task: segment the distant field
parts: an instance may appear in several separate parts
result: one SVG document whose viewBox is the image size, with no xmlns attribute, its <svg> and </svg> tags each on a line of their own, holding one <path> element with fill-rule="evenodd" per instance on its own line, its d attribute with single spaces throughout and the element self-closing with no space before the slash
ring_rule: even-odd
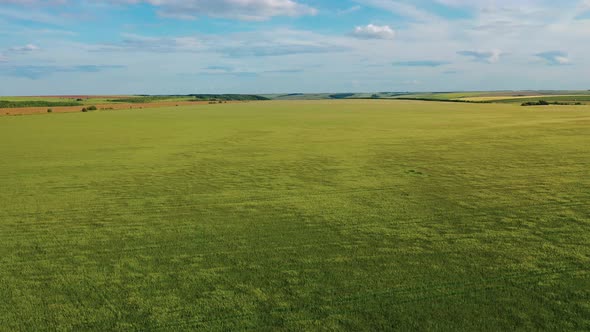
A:
<svg viewBox="0 0 590 332">
<path fill-rule="evenodd" d="M 125 98 L 125 96 L 40 96 L 18 97 L 0 97 L 0 101 L 27 102 L 33 101 L 37 102 L 58 103 L 75 103 L 79 104 L 88 105 L 106 103 L 113 99 L 120 98 Z"/>
<path fill-rule="evenodd" d="M 15 97 L 0 97 L 0 109 L 43 107 L 83 106 L 114 104 L 144 104 L 170 102 L 192 102 L 215 101 L 246 101 L 265 100 L 266 98 L 255 95 L 247 95 L 225 94 L 216 95 L 210 94 L 196 94 L 192 95 L 145 95 L 123 96 L 41 96 Z"/>
<path fill-rule="evenodd" d="M 584 102 L 590 100 L 590 91 L 486 91 L 480 92 L 422 92 L 418 93 L 404 92 L 351 93 L 331 93 L 309 94 L 300 93 L 264 95 L 265 97 L 275 100 L 313 100 L 336 99 L 407 99 L 441 101 L 478 102 L 491 102 L 514 103 L 530 101 L 538 101 L 541 99 L 551 101 L 573 102 L 580 101 Z"/>
<path fill-rule="evenodd" d="M 140 107 L 180 105 L 193 102 L 230 102 L 237 101 L 282 100 L 286 101 L 311 100 L 370 99 L 392 99 L 458 102 L 495 103 L 513 103 L 536 102 L 543 100 L 550 102 L 575 103 L 590 103 L 590 91 L 483 91 L 481 92 L 429 92 L 425 93 L 395 92 L 359 93 L 352 92 L 340 93 L 299 93 L 252 95 L 221 94 L 215 95 L 203 94 L 181 95 L 145 95 L 123 96 L 64 96 L 18 97 L 0 97 L 0 115 L 40 113 L 45 112 L 47 107 L 80 106 L 96 106 L 100 108 L 136 108 Z M 31 108 L 38 107 L 38 109 L 11 111 L 6 109 L 26 107 Z M 64 112 L 78 111 L 77 108 L 66 109 L 62 108 L 57 111 Z"/>
<path fill-rule="evenodd" d="M 432 99 L 447 100 L 460 99 L 479 96 L 483 93 L 481 92 L 454 92 L 450 93 L 422 93 L 403 95 L 398 97 L 409 98 L 419 98 Z"/>
<path fill-rule="evenodd" d="M 590 114 L 590 106 L 554 106 L 527 108 L 509 104 L 482 104 L 381 100 L 329 100 L 321 101 L 280 101 L 170 107 L 0 118 L 0 331 L 164 331 L 199 330 L 308 331 L 312 330 L 399 331 L 590 331 Z"/>
<path fill-rule="evenodd" d="M 540 95 L 535 95 L 531 96 L 487 96 L 469 97 L 465 97 L 459 98 L 460 100 L 473 101 L 498 101 L 509 100 L 515 100 L 513 101 L 519 100 L 519 101 L 523 99 L 534 99 L 547 97 L 548 96 Z"/>
<path fill-rule="evenodd" d="M 584 91 L 571 91 L 567 92 L 553 91 L 524 91 L 520 92 L 510 91 L 504 92 L 496 92 L 442 93 L 425 93 L 401 95 L 393 98 L 425 100 L 456 101 L 473 102 L 508 103 L 536 102 L 543 100 L 550 102 L 577 103 L 578 102 L 586 103 L 590 101 L 590 92 Z"/>
<path fill-rule="evenodd" d="M 219 95 L 205 94 L 195 94 L 193 95 L 172 95 L 152 96 L 146 95 L 124 96 L 41 96 L 19 97 L 0 97 L 0 116 L 5 115 L 22 115 L 46 113 L 51 112 L 59 113 L 78 112 L 92 108 L 96 108 L 100 110 L 140 109 L 147 108 L 195 105 L 206 103 L 223 103 L 244 102 L 266 100 L 267 98 L 255 95 L 246 95 L 224 94 Z"/>
<path fill-rule="evenodd" d="M 581 102 L 585 103 L 590 102 L 590 95 L 571 95 L 569 96 L 540 96 L 528 98 L 520 98 L 496 100 L 495 102 L 510 103 L 514 103 L 533 102 L 543 100 L 550 102 L 565 102 L 570 103 Z"/>
</svg>

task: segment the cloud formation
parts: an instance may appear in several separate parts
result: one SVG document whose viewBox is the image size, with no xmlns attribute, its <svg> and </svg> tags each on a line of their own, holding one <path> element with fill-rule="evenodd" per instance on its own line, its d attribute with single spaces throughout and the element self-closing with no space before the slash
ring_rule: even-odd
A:
<svg viewBox="0 0 590 332">
<path fill-rule="evenodd" d="M 385 25 L 382 26 L 371 24 L 364 26 L 357 26 L 354 30 L 352 35 L 357 38 L 366 39 L 394 39 L 395 35 L 395 31 L 389 26 Z"/>
<path fill-rule="evenodd" d="M 111 2 L 129 3 L 133 4 L 138 3 L 147 3 L 159 8 L 158 12 L 161 16 L 173 18 L 186 19 L 194 19 L 200 16 L 206 16 L 235 19 L 249 21 L 260 21 L 267 20 L 273 17 L 282 16 L 288 16 L 292 17 L 317 14 L 317 9 L 301 3 L 291 0 L 111 0 Z"/>
<path fill-rule="evenodd" d="M 548 64 L 553 65 L 567 65 L 571 64 L 571 62 L 567 53 L 560 51 L 546 51 L 548 52 L 544 52 L 536 54 L 535 55 L 535 56 L 545 60 Z"/>
<path fill-rule="evenodd" d="M 445 61 L 423 60 L 419 60 L 415 61 L 401 61 L 395 62 L 394 61 L 393 66 L 407 67 L 438 67 L 449 64 L 450 63 Z"/>
<path fill-rule="evenodd" d="M 58 66 L 48 65 L 44 66 L 30 65 L 17 65 L 13 66 L 0 66 L 0 74 L 17 77 L 27 78 L 32 80 L 36 80 L 58 73 L 95 73 L 112 69 L 122 69 L 126 66 L 112 65 L 87 65 L 65 66 Z"/>
<path fill-rule="evenodd" d="M 122 43 L 117 43 L 101 45 L 91 50 L 99 52 L 133 52 L 156 53 L 208 53 L 221 54 L 225 56 L 238 58 L 243 57 L 255 57 L 284 56 L 300 54 L 316 54 L 346 51 L 349 49 L 346 45 L 332 41 L 326 41 L 323 36 L 311 32 L 285 29 L 258 33 L 244 33 L 228 34 L 221 39 L 213 35 L 208 35 L 173 37 L 154 37 L 131 34 L 124 34 Z"/>
<path fill-rule="evenodd" d="M 383 0 L 356 0 L 356 2 L 390 12 L 399 15 L 406 17 L 412 20 L 422 22 L 429 21 L 433 21 L 437 20 L 438 16 L 425 10 L 421 9 L 412 1 L 405 1 Z"/>
<path fill-rule="evenodd" d="M 428 90 L 586 88 L 585 78 L 572 72 L 588 72 L 590 61 L 582 56 L 590 51 L 584 40 L 590 38 L 590 0 L 570 0 L 559 2 L 543 0 L 181 0 L 0 0 L 0 76 L 25 77 L 35 80 L 10 80 L 15 83 L 1 87 L 5 94 L 46 94 L 71 90 L 88 89 L 92 92 L 123 93 L 191 93 L 195 89 L 212 92 L 274 92 L 353 91 L 407 91 L 409 82 L 423 82 L 414 88 Z M 65 79 L 74 73 L 98 73 L 83 81 Z M 556 51 L 548 48 L 546 41 L 560 41 Z M 545 65 L 561 67 L 548 74 Z M 119 70 L 105 65 L 125 65 L 124 70 Z M 86 67 L 74 64 L 95 64 Z"/>
<path fill-rule="evenodd" d="M 12 47 L 8 50 L 11 52 L 20 53 L 25 53 L 32 52 L 40 50 L 41 49 L 37 46 L 33 44 L 29 44 L 22 46 L 18 46 Z"/>
<path fill-rule="evenodd" d="M 55 4 L 61 5 L 65 4 L 69 1 L 67 0 L 0 0 L 0 4 L 21 5 L 57 5 Z"/>
<path fill-rule="evenodd" d="M 499 62 L 501 56 L 506 54 L 500 50 L 494 49 L 496 50 L 484 51 L 480 51 L 466 50 L 457 52 L 458 54 L 463 56 L 470 57 L 476 61 L 489 63 L 491 64 Z"/>
</svg>

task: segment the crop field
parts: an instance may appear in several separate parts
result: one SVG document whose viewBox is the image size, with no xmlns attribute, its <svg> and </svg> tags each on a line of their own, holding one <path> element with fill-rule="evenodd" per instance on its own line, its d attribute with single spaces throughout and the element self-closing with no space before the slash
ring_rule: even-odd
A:
<svg viewBox="0 0 590 332">
<path fill-rule="evenodd" d="M 503 101 L 510 100 L 514 102 L 521 101 L 524 99 L 527 100 L 535 100 L 535 101 L 540 99 L 549 98 L 545 95 L 541 95 L 521 96 L 509 96 L 503 95 L 505 96 L 487 96 L 467 97 L 461 98 L 458 100 L 471 101 L 487 101 L 491 102 L 498 101 Z"/>
<path fill-rule="evenodd" d="M 106 96 L 86 96 L 82 95 L 66 96 L 50 96 L 8 97 L 0 97 L 0 116 L 7 115 L 22 115 L 46 113 L 54 113 L 79 112 L 88 108 L 100 110 L 138 109 L 149 108 L 194 105 L 205 103 L 213 103 L 244 102 L 266 100 L 267 98 L 255 95 L 217 94 L 194 94 L 192 95 L 140 95 L 126 96 L 122 95 Z"/>
<path fill-rule="evenodd" d="M 585 103 L 585 104 L 590 102 L 590 95 L 564 95 L 562 96 L 544 96 L 528 98 L 522 98 L 497 100 L 494 102 L 509 103 L 536 102 L 542 100 L 549 102 L 555 102 L 574 103 L 576 102 Z"/>
<path fill-rule="evenodd" d="M 49 103 L 74 103 L 84 105 L 89 105 L 106 103 L 112 100 L 125 98 L 129 98 L 129 96 L 27 96 L 25 97 L 22 96 L 18 97 L 0 97 L 0 101 L 7 102 L 12 102 L 27 103 L 27 102 L 31 104 L 43 102 Z"/>
<path fill-rule="evenodd" d="M 0 331 L 169 331 L 192 330 L 217 331 L 393 330 L 490 331 L 532 330 L 590 331 L 590 106 L 521 107 L 513 104 L 479 104 L 384 100 L 325 100 L 321 101 L 271 101 L 92 112 L 0 117 Z"/>
<path fill-rule="evenodd" d="M 572 104 L 580 103 L 587 104 L 590 102 L 590 91 L 585 90 L 569 91 L 546 91 L 542 90 L 538 91 L 531 90 L 529 91 L 486 91 L 479 92 L 475 91 L 461 92 L 388 92 L 366 93 L 321 93 L 309 94 L 300 93 L 263 95 L 266 97 L 275 100 L 314 100 L 337 99 L 389 99 L 412 100 L 436 101 L 457 102 L 496 103 L 507 103 L 520 104 L 526 102 L 537 102 L 541 100 L 552 102 Z"/>
</svg>

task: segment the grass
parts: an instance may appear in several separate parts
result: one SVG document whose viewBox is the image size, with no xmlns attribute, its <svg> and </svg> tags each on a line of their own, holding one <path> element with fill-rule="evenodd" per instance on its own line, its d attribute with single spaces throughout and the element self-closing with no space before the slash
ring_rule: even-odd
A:
<svg viewBox="0 0 590 332">
<path fill-rule="evenodd" d="M 146 330 L 155 331 L 184 330 L 446 330 L 450 331 L 547 330 L 590 330 L 590 155 L 588 151 L 589 107 L 551 106 L 533 109 L 507 104 L 461 104 L 406 101 L 340 101 L 263 102 L 119 111 L 59 114 L 0 118 L 0 299 L 0 330 Z"/>
</svg>

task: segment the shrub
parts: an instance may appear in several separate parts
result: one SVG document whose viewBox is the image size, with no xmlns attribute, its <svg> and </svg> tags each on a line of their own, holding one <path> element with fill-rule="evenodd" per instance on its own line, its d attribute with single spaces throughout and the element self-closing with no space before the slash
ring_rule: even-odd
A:
<svg viewBox="0 0 590 332">
<path fill-rule="evenodd" d="M 93 105 L 91 107 L 90 105 L 87 109 L 87 110 L 92 111 L 97 110 L 97 107 Z"/>
<path fill-rule="evenodd" d="M 540 100 L 537 102 L 532 101 L 523 103 L 522 102 L 521 106 L 546 106 L 550 105 L 550 103 L 544 100 Z M 561 103 L 556 102 L 552 103 L 555 105 L 559 105 Z"/>
<path fill-rule="evenodd" d="M 345 99 L 351 97 L 355 95 L 354 93 L 340 93 L 336 94 L 333 94 L 329 96 L 332 99 Z"/>
<path fill-rule="evenodd" d="M 89 111 L 85 108 L 81 108 L 83 109 L 80 111 L 84 112 L 88 112 Z"/>
<path fill-rule="evenodd" d="M 53 111 L 50 107 L 48 110 L 47 108 L 47 113 L 52 113 Z"/>
</svg>

